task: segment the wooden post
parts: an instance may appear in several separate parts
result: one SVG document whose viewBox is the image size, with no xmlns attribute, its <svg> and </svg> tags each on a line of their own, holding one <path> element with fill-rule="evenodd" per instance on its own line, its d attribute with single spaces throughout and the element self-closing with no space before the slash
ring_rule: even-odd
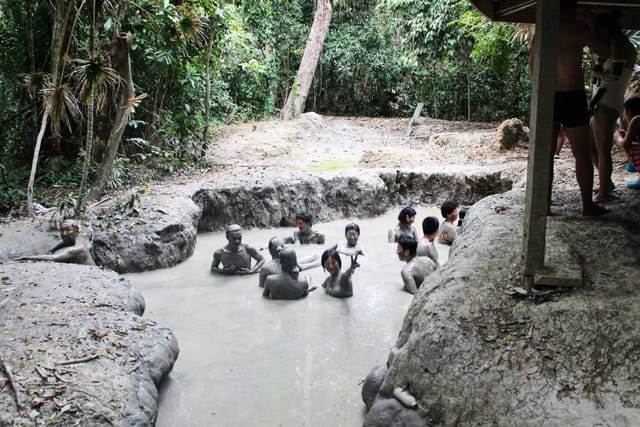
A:
<svg viewBox="0 0 640 427">
<path fill-rule="evenodd" d="M 410 136 L 412 131 L 412 127 L 413 125 L 417 120 L 420 115 L 422 110 L 424 106 L 424 103 L 419 103 L 416 108 L 411 119 L 410 120 L 406 133 L 407 136 Z"/>
<path fill-rule="evenodd" d="M 523 248 L 523 286 L 532 287 L 535 273 L 544 266 L 546 230 L 546 218 L 548 207 L 548 193 L 551 187 L 550 177 L 551 155 L 553 147 L 552 138 L 554 94 L 556 75 L 557 41 L 559 25 L 559 3 L 555 0 L 537 0 L 533 72 L 533 90 L 531 104 L 531 116 L 530 120 L 531 132 L 528 161 L 525 208 L 523 225 L 524 229 Z"/>
</svg>

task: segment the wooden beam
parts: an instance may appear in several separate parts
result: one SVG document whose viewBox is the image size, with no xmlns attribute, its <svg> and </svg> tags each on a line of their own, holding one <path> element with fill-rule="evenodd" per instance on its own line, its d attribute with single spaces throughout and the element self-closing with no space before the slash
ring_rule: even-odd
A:
<svg viewBox="0 0 640 427">
<path fill-rule="evenodd" d="M 523 284 L 527 287 L 532 287 L 536 271 L 543 267 L 546 241 L 546 217 L 548 209 L 548 195 L 551 187 L 550 176 L 553 143 L 552 138 L 554 96 L 556 75 L 557 40 L 559 25 L 559 3 L 555 0 L 539 0 L 537 4 L 533 72 L 533 90 L 531 104 L 531 116 L 530 121 L 531 131 L 528 160 L 525 208 L 523 225 L 524 235 L 522 252 L 523 256 Z"/>
</svg>

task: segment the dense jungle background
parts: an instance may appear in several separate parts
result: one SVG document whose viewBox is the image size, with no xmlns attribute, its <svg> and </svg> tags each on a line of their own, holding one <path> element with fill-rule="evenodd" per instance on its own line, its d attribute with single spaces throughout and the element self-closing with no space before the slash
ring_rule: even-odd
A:
<svg viewBox="0 0 640 427">
<path fill-rule="evenodd" d="M 230 123 L 279 117 L 289 92 L 295 92 L 296 77 L 320 3 L 331 6 L 330 25 L 303 109 L 326 115 L 384 117 L 410 117 L 419 102 L 425 104 L 421 115 L 438 119 L 494 122 L 513 117 L 528 119 L 531 83 L 527 71 L 528 46 L 520 28 L 511 25 L 491 23 L 466 1 L 444 0 L 253 0 L 249 1 L 193 0 L 0 0 L 0 199 L 0 215 L 23 215 L 35 203 L 46 206 L 71 207 L 79 214 L 83 201 L 99 198 L 106 192 L 170 175 L 194 173 L 207 165 L 207 149 L 216 142 L 215 132 Z"/>
</svg>

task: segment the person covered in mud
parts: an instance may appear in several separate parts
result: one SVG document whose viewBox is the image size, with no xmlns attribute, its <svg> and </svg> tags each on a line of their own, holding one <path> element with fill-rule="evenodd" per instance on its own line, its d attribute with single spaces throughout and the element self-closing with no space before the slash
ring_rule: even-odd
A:
<svg viewBox="0 0 640 427">
<path fill-rule="evenodd" d="M 446 200 L 441 207 L 441 214 L 444 220 L 440 225 L 438 242 L 443 244 L 452 245 L 455 240 L 458 236 L 458 231 L 459 229 L 457 223 L 459 215 L 459 205 L 457 201 L 453 200 Z"/>
<path fill-rule="evenodd" d="M 298 241 L 302 244 L 325 244 L 325 238 L 324 234 L 318 232 L 312 229 L 313 216 L 307 212 L 303 212 L 296 215 L 296 223 L 298 230 L 294 232 L 294 241 Z"/>
<path fill-rule="evenodd" d="M 67 219 L 60 224 L 60 230 L 61 242 L 49 251 L 49 254 L 26 256 L 20 256 L 14 260 L 26 260 L 49 261 L 90 265 L 96 265 L 90 251 L 90 244 L 80 235 L 81 227 L 75 220 Z"/>
<path fill-rule="evenodd" d="M 282 248 L 279 253 L 282 272 L 270 275 L 266 277 L 264 284 L 263 296 L 268 298 L 275 299 L 293 300 L 302 298 L 307 296 L 309 292 L 316 288 L 310 288 L 310 279 L 306 276 L 300 276 L 300 267 L 297 262 L 297 257 L 295 251 L 290 248 Z"/>
<path fill-rule="evenodd" d="M 282 269 L 280 257 L 280 251 L 284 248 L 286 243 L 293 243 L 291 236 L 282 238 L 280 237 L 273 237 L 269 240 L 268 249 L 272 259 L 264 264 L 260 270 L 259 279 L 259 286 L 264 288 L 264 282 L 269 275 L 281 273 Z M 298 264 L 301 271 L 320 266 L 320 263 L 318 255 L 312 255 L 301 260 Z"/>
<path fill-rule="evenodd" d="M 356 268 L 360 266 L 357 262 L 358 253 L 351 257 L 351 265 L 345 272 L 341 272 L 342 264 L 340 256 L 336 249 L 331 248 L 324 251 L 321 257 L 321 263 L 323 267 L 330 275 L 322 284 L 326 294 L 339 298 L 347 298 L 353 296 L 353 287 L 351 277 Z"/>
<path fill-rule="evenodd" d="M 226 227 L 226 237 L 229 243 L 224 247 L 214 252 L 213 259 L 211 266 L 211 271 L 224 274 L 233 275 L 240 275 L 253 274 L 258 272 L 265 262 L 264 258 L 256 249 L 249 245 L 242 243 L 242 228 L 237 224 L 232 224 Z M 256 259 L 256 264 L 252 267 L 252 259 Z"/>
<path fill-rule="evenodd" d="M 436 269 L 436 265 L 429 257 L 421 256 L 417 256 L 417 240 L 407 236 L 402 236 L 398 241 L 396 251 L 399 259 L 407 263 L 400 273 L 404 284 L 404 290 L 411 294 L 415 294 L 426 278 L 430 274 Z"/>
<path fill-rule="evenodd" d="M 398 224 L 388 232 L 388 241 L 391 243 L 398 242 L 399 238 L 405 235 L 417 240 L 419 239 L 418 232 L 413 224 L 417 214 L 414 208 L 408 205 L 401 210 L 398 216 Z"/>
<path fill-rule="evenodd" d="M 435 245 L 435 241 L 439 233 L 439 226 L 440 226 L 438 218 L 434 216 L 428 216 L 422 221 L 423 237 L 418 242 L 417 250 L 416 252 L 417 256 L 425 256 L 430 258 L 435 264 L 436 268 L 440 268 L 437 249 Z"/>
<path fill-rule="evenodd" d="M 336 249 L 338 253 L 350 256 L 365 255 L 361 248 L 358 242 L 360 235 L 360 228 L 358 224 L 354 223 L 350 223 L 345 226 L 345 240 L 336 245 L 335 249 Z"/>
</svg>

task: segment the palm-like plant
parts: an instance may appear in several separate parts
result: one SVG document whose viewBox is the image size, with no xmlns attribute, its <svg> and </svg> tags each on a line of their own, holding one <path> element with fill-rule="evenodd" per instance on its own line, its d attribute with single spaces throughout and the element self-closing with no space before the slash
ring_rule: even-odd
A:
<svg viewBox="0 0 640 427">
<path fill-rule="evenodd" d="M 78 199 L 76 207 L 76 215 L 80 215 L 82 208 L 82 201 L 86 190 L 90 163 L 92 154 L 94 134 L 94 118 L 96 109 L 99 111 L 103 108 L 108 94 L 116 89 L 120 80 L 116 71 L 110 67 L 105 57 L 99 54 L 95 54 L 88 60 L 75 60 L 76 67 L 71 74 L 71 78 L 80 96 L 87 104 L 87 128 L 84 163 Z"/>
</svg>

